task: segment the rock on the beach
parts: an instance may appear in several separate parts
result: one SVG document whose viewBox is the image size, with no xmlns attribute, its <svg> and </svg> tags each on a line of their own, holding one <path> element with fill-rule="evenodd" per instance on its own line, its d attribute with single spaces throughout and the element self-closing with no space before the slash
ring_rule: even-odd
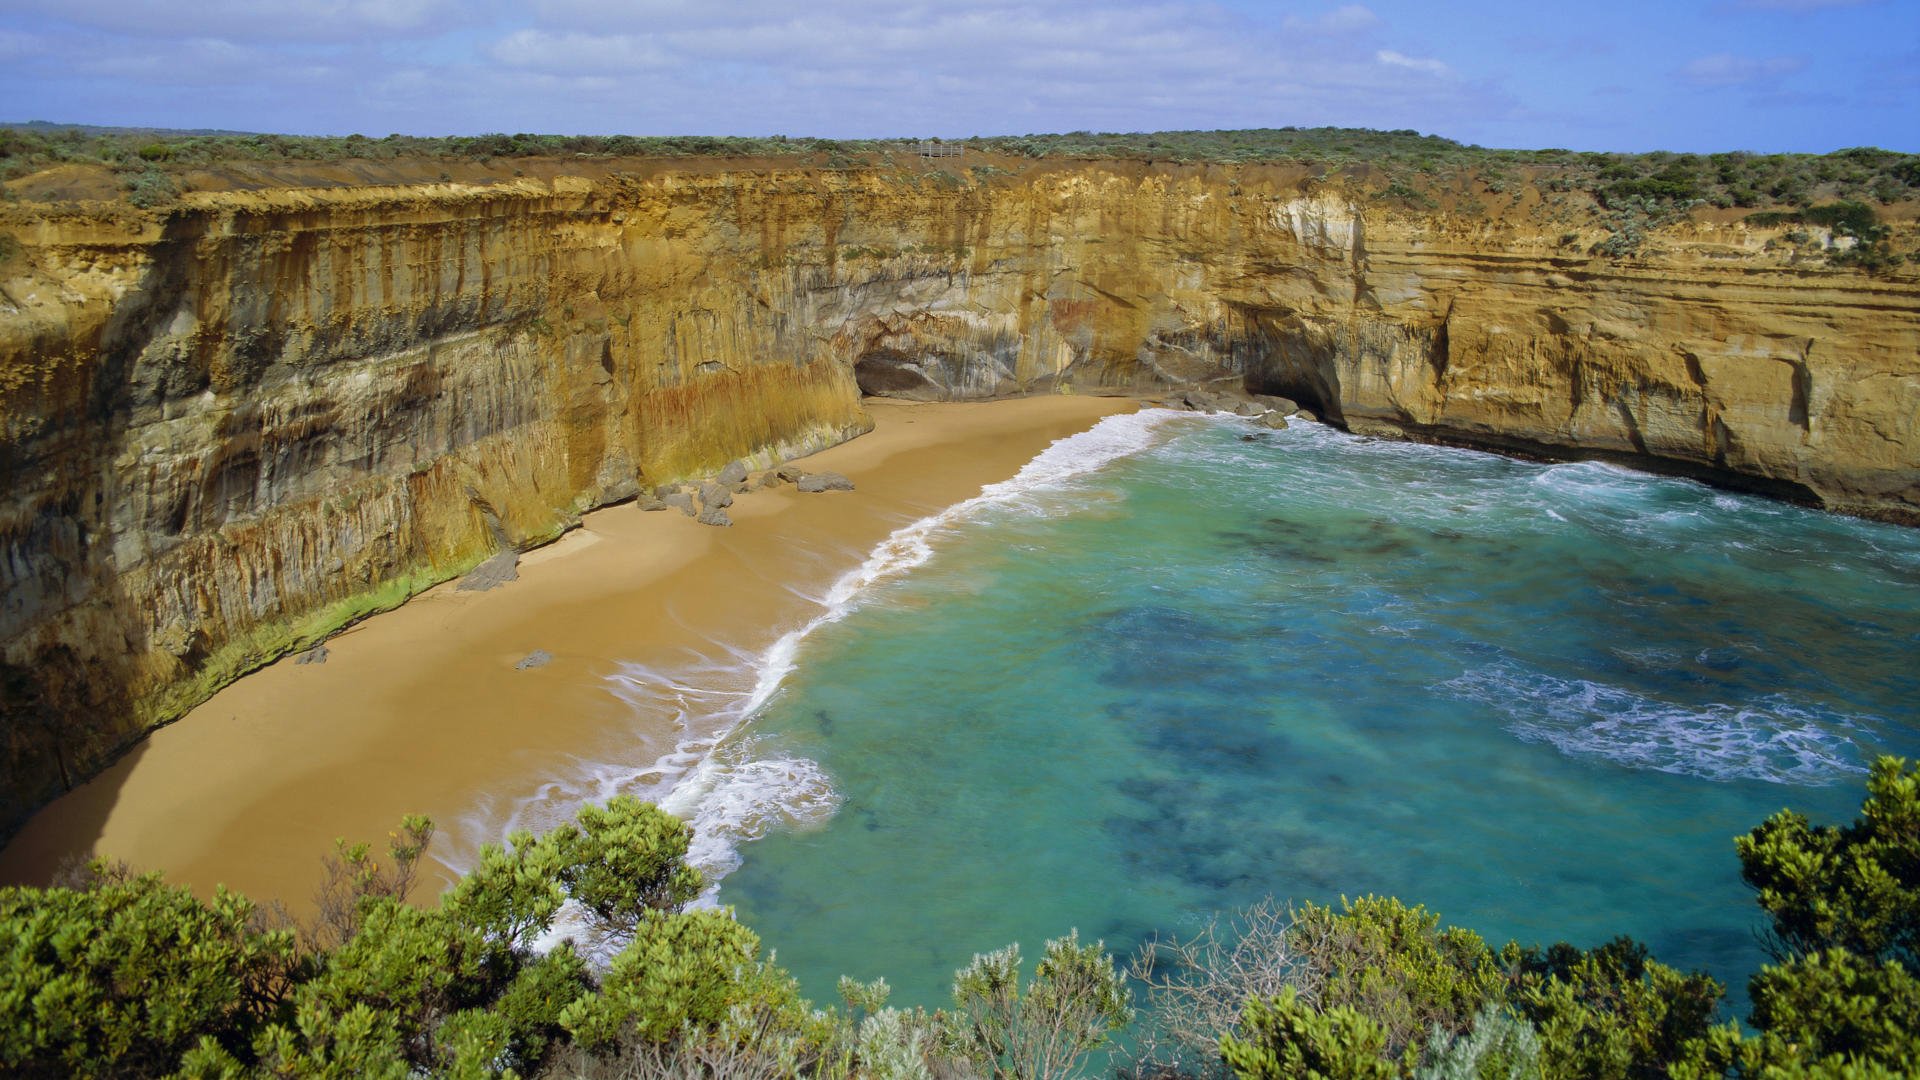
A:
<svg viewBox="0 0 1920 1080">
<path fill-rule="evenodd" d="M 746 465 L 741 461 L 737 459 L 728 463 L 719 473 L 715 479 L 718 483 L 731 488 L 745 483 L 748 473 Z"/>
<path fill-rule="evenodd" d="M 833 491 L 854 491 L 854 483 L 844 475 L 833 472 L 805 473 L 800 477 L 796 485 L 799 491 L 807 493 L 819 493 Z"/>
<path fill-rule="evenodd" d="M 507 583 L 517 580 L 517 553 L 511 550 L 504 550 L 483 562 L 459 581 L 457 588 L 462 591 L 487 591 Z"/>
<path fill-rule="evenodd" d="M 1284 414 L 1277 410 L 1267 412 L 1259 417 L 1258 422 L 1264 427 L 1275 430 L 1283 430 L 1289 426 Z"/>
<path fill-rule="evenodd" d="M 700 486 L 699 501 L 703 509 L 718 509 L 730 506 L 733 502 L 733 493 L 730 488 L 715 482 L 710 482 Z"/>
<path fill-rule="evenodd" d="M 329 656 L 329 651 L 324 644 L 317 644 L 311 648 L 299 654 L 294 662 L 299 665 L 320 664 L 325 664 Z"/>
<path fill-rule="evenodd" d="M 675 491 L 663 497 L 662 501 L 666 506 L 678 509 L 684 514 L 690 517 L 697 514 L 693 496 L 687 492 Z"/>
<path fill-rule="evenodd" d="M 543 667 L 552 662 L 554 656 L 544 649 L 536 649 L 515 664 L 516 670 L 525 670 Z"/>
<path fill-rule="evenodd" d="M 784 482 L 782 477 L 775 471 L 769 471 L 760 475 L 755 484 L 758 489 L 767 489 L 775 487 Z"/>
<path fill-rule="evenodd" d="M 727 527 L 733 524 L 725 509 L 721 507 L 709 505 L 701 510 L 696 519 L 698 523 L 705 525 Z"/>
</svg>

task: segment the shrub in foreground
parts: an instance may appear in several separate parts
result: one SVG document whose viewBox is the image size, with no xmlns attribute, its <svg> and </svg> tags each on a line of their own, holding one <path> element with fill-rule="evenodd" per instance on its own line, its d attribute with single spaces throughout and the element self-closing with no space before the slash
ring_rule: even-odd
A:
<svg viewBox="0 0 1920 1080">
<path fill-rule="evenodd" d="M 23 1076 L 407 1077 L 454 1076 L 977 1078 L 1036 1080 L 1073 1076 L 1133 1017 L 1130 990 L 1103 945 L 1068 936 L 1048 942 L 1029 978 L 1016 947 L 981 955 L 956 973 L 950 1011 L 888 1009 L 886 984 L 841 981 L 846 1010 L 816 1010 L 728 912 L 685 909 L 702 885 L 686 861 L 688 826 L 654 807 L 621 797 L 540 838 L 523 833 L 483 851 L 474 870 L 429 908 L 405 902 L 432 825 L 408 818 L 378 858 L 366 846 L 342 844 L 330 862 L 317 920 L 305 927 L 223 890 L 209 900 L 100 862 L 71 888 L 0 888 L 0 1072 Z M 1420 907 L 1376 897 L 1289 909 L 1268 902 L 1195 936 L 1146 951 L 1132 969 L 1151 991 L 1131 1076 L 1321 1077 L 1327 1080 L 1521 1080 L 1525 1078 L 1875 1078 L 1908 1075 L 1920 1054 L 1920 772 L 1890 757 L 1875 764 L 1859 819 L 1822 828 L 1783 811 L 1737 842 L 1744 875 L 1769 919 L 1775 960 L 1750 982 L 1752 1030 L 1712 1025 L 1723 990 L 1713 978 L 1664 966 L 1627 938 L 1593 948 L 1492 946 Z M 590 947 L 611 957 L 598 972 L 569 944 L 536 952 L 568 904 L 581 915 Z"/>
</svg>

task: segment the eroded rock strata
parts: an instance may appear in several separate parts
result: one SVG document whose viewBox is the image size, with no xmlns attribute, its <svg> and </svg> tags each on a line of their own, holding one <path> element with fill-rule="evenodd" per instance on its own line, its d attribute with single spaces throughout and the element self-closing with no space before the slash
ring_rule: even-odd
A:
<svg viewBox="0 0 1920 1080">
<path fill-rule="evenodd" d="M 1049 164 L 979 180 L 904 170 L 666 171 L 468 184 L 198 192 L 151 214 L 107 203 L 0 204 L 0 464 L 9 497 L 0 509 L 0 708 L 7 746 L 0 823 L 23 814 L 237 674 L 496 554 L 558 534 L 584 510 L 742 458 L 760 466 L 864 431 L 860 391 L 940 400 L 1061 391 L 1160 393 L 1183 386 L 1230 386 L 1293 397 L 1346 426 L 1540 453 L 1604 453 L 1871 516 L 1920 522 L 1920 282 L 1785 258 L 1765 230 L 1701 222 L 1664 230 L 1624 261 L 1585 254 L 1604 231 L 1557 222 L 1530 188 L 1502 210 L 1470 216 L 1400 209 L 1275 168 Z"/>
</svg>

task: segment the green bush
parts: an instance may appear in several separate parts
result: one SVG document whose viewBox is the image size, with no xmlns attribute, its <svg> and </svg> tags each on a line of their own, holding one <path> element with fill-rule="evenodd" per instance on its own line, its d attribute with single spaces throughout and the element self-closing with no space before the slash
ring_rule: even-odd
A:
<svg viewBox="0 0 1920 1080">
<path fill-rule="evenodd" d="M 1082 946 L 1076 933 L 1048 942 L 1031 980 L 1021 987 L 1018 945 L 978 956 L 956 974 L 953 989 L 954 1011 L 947 1019 L 944 1041 L 994 1080 L 1036 1080 L 1072 1074 L 1078 1062 L 1131 1020 L 1130 992 L 1101 942 Z"/>
<path fill-rule="evenodd" d="M 1710 1032 L 1724 989 L 1718 981 L 1701 972 L 1686 974 L 1651 960 L 1645 947 L 1625 937 L 1588 951 L 1564 944 L 1520 953 L 1516 982 L 1508 996 L 1509 1006 L 1537 1030 L 1547 1075 L 1590 1077 L 1599 1080 L 1654 1080 L 1697 1055 L 1697 1043 Z"/>
<path fill-rule="evenodd" d="M 285 931 L 258 932 L 251 927 L 257 911 L 248 899 L 220 889 L 206 902 L 152 875 L 101 881 L 84 890 L 12 888 L 0 889 L 0 1031 L 0 1067 L 14 1075 L 37 1076 L 166 1073 L 204 1039 L 230 1049 L 244 1049 L 262 1020 L 274 1014 L 290 981 L 302 970 L 293 935 Z"/>
<path fill-rule="evenodd" d="M 888 1010 L 885 983 L 842 983 L 847 1012 L 816 1012 L 728 912 L 681 910 L 699 888 L 682 823 L 634 799 L 618 799 L 539 839 L 523 833 L 483 852 L 478 867 L 432 907 L 404 903 L 432 825 L 408 818 L 378 858 L 367 845 L 338 845 L 317 925 L 296 929 L 222 890 L 208 900 L 98 862 L 73 888 L 0 888 L 0 1069 L 9 1075 L 492 1076 L 511 1073 L 876 1078 L 974 1075 L 1023 1080 L 1071 1076 L 1132 1017 L 1129 989 L 1102 945 L 1056 938 L 1023 982 L 1018 946 L 979 956 L 956 974 L 951 1012 Z M 1181 964 L 1171 976 L 1143 968 L 1154 1009 L 1142 1043 L 1161 1037 L 1212 1047 L 1211 1060 L 1141 1056 L 1131 1075 L 1166 1077 L 1230 1071 L 1242 1076 L 1447 1080 L 1884 1077 L 1907 1075 L 1920 1055 L 1920 769 L 1882 758 L 1856 821 L 1824 827 L 1783 811 L 1737 842 L 1743 873 L 1769 919 L 1775 960 L 1750 981 L 1752 1030 L 1711 1026 L 1723 990 L 1710 976 L 1666 968 L 1627 938 L 1596 947 L 1498 948 L 1418 907 L 1378 897 L 1291 911 L 1267 904 L 1234 923 L 1237 941 L 1205 936 L 1166 948 Z M 569 900 L 590 912 L 617 954 L 598 976 L 568 944 L 539 955 L 530 949 Z"/>
<path fill-rule="evenodd" d="M 1382 1026 L 1388 1051 L 1397 1057 L 1408 1055 L 1435 1026 L 1449 1032 L 1463 1031 L 1486 1003 L 1498 999 L 1506 982 L 1505 964 L 1476 933 L 1459 927 L 1441 927 L 1439 916 L 1418 906 L 1410 907 L 1395 898 L 1368 897 L 1343 903 L 1341 911 L 1310 904 L 1300 910 L 1288 935 L 1293 948 L 1319 983 L 1313 1001 L 1323 1007 L 1350 1006 Z"/>
<path fill-rule="evenodd" d="M 1750 981 L 1756 1037 L 1745 1037 L 1731 1028 L 1714 1032 L 1712 1060 L 1744 1077 L 1768 1077 L 1838 1064 L 1900 1072 L 1920 1058 L 1920 954 L 1920 767 L 1910 768 L 1904 759 L 1882 757 L 1873 766 L 1860 816 L 1847 825 L 1814 827 L 1799 813 L 1783 810 L 1736 842 L 1744 878 L 1769 918 L 1770 946 L 1777 960 Z"/>
<path fill-rule="evenodd" d="M 1247 1004 L 1240 1023 L 1240 1034 L 1225 1034 L 1220 1041 L 1221 1058 L 1241 1080 L 1395 1080 L 1399 1073 L 1386 1057 L 1387 1033 L 1384 1027 L 1361 1012 L 1345 1005 L 1313 1009 L 1302 1002 L 1297 991 L 1290 987 L 1271 999 L 1251 999 Z"/>
<path fill-rule="evenodd" d="M 150 167 L 129 177 L 125 182 L 128 202 L 141 209 L 149 209 L 177 198 L 179 191 L 169 176 L 155 168 Z"/>
<path fill-rule="evenodd" d="M 1806 208 L 1800 215 L 1805 222 L 1830 228 L 1838 235 L 1855 237 L 1864 240 L 1878 240 L 1885 232 L 1878 222 L 1877 214 L 1871 206 L 1857 201 L 1842 201 Z"/>
</svg>

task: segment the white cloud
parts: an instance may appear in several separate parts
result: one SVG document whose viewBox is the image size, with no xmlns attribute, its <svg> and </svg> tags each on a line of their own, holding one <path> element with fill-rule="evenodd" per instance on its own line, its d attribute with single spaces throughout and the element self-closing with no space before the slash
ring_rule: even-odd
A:
<svg viewBox="0 0 1920 1080">
<path fill-rule="evenodd" d="M 1453 71 L 1442 61 L 1432 58 L 1420 58 L 1408 56 L 1393 50 L 1380 50 L 1374 56 L 1381 65 L 1406 69 L 1440 77 L 1450 77 Z"/>
<path fill-rule="evenodd" d="M 841 0 L 748 0 L 699 4 L 646 0 L 535 0 L 511 11 L 503 0 L 461 5 L 472 19 L 454 17 L 450 0 L 324 0 L 314 9 L 286 0 L 263 0 L 241 19 L 238 0 L 211 0 L 175 21 L 140 15 L 111 30 L 90 28 L 144 5 L 132 0 L 72 0 L 73 16 L 18 24 L 59 40 L 0 75 L 0 88 L 24 88 L 18 108 L 79 119 L 281 130 L 459 132 L 502 130 L 657 133 L 875 135 L 1335 125 L 1458 131 L 1511 112 L 1513 102 L 1497 89 L 1452 78 L 1438 60 L 1383 62 L 1371 38 L 1383 24 L 1367 6 L 1335 3 L 1295 24 L 1243 15 L 1209 0 Z M 230 85 L 245 92 L 209 94 L 191 88 Z M 369 28 L 379 20 L 407 29 L 390 33 Z M 56 0 L 19 0 L 51 13 Z M 307 33 L 324 16 L 343 25 Z M 244 25 L 201 32 L 232 17 Z"/>
<path fill-rule="evenodd" d="M 622 34 L 599 36 L 578 33 L 524 29 L 513 33 L 488 47 L 488 54 L 508 67 L 559 74 L 615 73 L 676 65 L 679 61 L 649 37 Z"/>
<path fill-rule="evenodd" d="M 1802 70 L 1806 65 L 1805 58 L 1790 56 L 1762 57 L 1745 57 L 1727 53 L 1716 53 L 1694 59 L 1681 69 L 1680 74 L 1685 81 L 1700 87 L 1726 87 L 1769 82 Z"/>
<path fill-rule="evenodd" d="M 456 0 L 195 0 L 189 3 L 157 3 L 152 0 L 14 0 L 8 7 L 77 25 L 128 35 L 156 38 L 214 38 L 238 41 L 353 42 L 371 34 L 438 33 L 458 23 L 466 12 Z"/>
<path fill-rule="evenodd" d="M 486 48 L 486 54 L 513 73 L 626 80 L 634 100 L 699 102 L 673 113 L 677 123 L 712 109 L 716 98 L 731 101 L 734 114 L 760 116 L 766 130 L 880 134 L 934 129 L 950 133 L 1033 131 L 1032 115 L 1056 117 L 1046 128 L 1138 129 L 1179 126 L 1267 126 L 1332 123 L 1441 126 L 1441 115 L 1476 103 L 1483 112 L 1498 112 L 1505 103 L 1484 91 L 1462 88 L 1436 95 L 1429 75 L 1449 73 L 1440 62 L 1414 59 L 1385 66 L 1361 43 L 1332 36 L 1301 49 L 1287 32 L 1264 28 L 1209 4 L 1115 0 L 1062 0 L 1045 6 L 1006 0 L 952 0 L 940 5 L 827 0 L 804 7 L 756 0 L 725 6 L 692 7 L 649 0 L 618 5 L 607 0 L 543 0 L 540 27 L 510 33 Z M 1321 31 L 1351 33 L 1379 23 L 1370 9 L 1348 4 L 1313 20 Z M 667 64 L 679 65 L 672 87 L 642 87 L 651 72 Z"/>
</svg>

